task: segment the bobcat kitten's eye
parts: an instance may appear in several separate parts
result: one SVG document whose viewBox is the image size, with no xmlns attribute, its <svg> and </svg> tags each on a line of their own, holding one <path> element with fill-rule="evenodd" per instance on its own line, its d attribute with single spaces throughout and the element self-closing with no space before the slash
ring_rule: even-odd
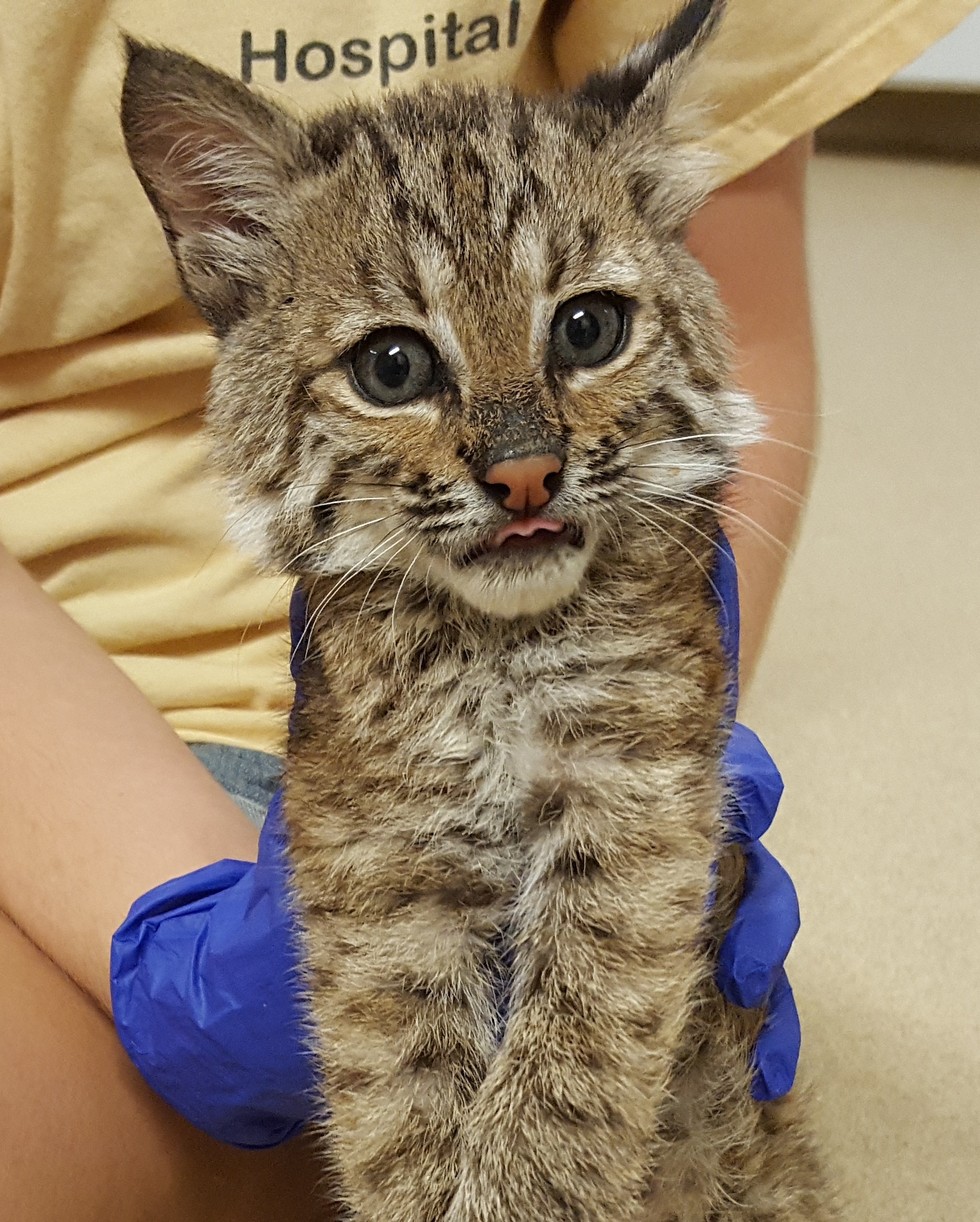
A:
<svg viewBox="0 0 980 1222">
<path fill-rule="evenodd" d="M 419 335 L 410 329 L 393 327 L 380 330 L 369 335 L 356 346 L 350 359 L 350 366 L 354 384 L 363 397 L 372 402 L 386 406 L 399 406 L 417 398 L 433 386 L 436 363 L 430 347 Z"/>
<path fill-rule="evenodd" d="M 600 364 L 619 351 L 625 338 L 627 316 L 623 305 L 614 298 L 599 294 L 584 294 L 563 304 L 556 312 L 551 331 L 552 350 L 562 364 L 569 366 L 592 366 Z"/>
</svg>

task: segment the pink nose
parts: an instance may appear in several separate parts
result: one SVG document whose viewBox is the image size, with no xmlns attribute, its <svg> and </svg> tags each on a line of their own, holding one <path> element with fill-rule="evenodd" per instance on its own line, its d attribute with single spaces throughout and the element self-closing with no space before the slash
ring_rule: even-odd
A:
<svg viewBox="0 0 980 1222">
<path fill-rule="evenodd" d="M 492 465 L 483 477 L 485 483 L 489 485 L 504 507 L 516 513 L 526 514 L 532 510 L 540 509 L 550 500 L 563 464 L 556 454 L 548 453 L 501 461 Z M 551 487 L 547 486 L 550 477 Z"/>
</svg>

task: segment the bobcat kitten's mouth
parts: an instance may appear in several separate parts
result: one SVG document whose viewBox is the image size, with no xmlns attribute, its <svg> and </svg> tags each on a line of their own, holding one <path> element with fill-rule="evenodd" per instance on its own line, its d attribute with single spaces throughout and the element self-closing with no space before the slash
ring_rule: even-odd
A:
<svg viewBox="0 0 980 1222">
<path fill-rule="evenodd" d="M 564 546 L 583 548 L 585 540 L 583 532 L 579 527 L 557 520 L 540 517 L 530 517 L 516 520 L 497 530 L 492 537 L 461 557 L 457 563 L 462 567 L 518 556 L 530 558 L 536 555 L 555 551 Z"/>
</svg>

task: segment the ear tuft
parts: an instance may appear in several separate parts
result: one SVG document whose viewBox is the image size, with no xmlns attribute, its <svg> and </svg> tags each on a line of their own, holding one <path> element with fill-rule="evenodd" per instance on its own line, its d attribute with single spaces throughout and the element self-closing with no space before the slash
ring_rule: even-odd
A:
<svg viewBox="0 0 980 1222">
<path fill-rule="evenodd" d="M 642 99 L 645 108 L 651 107 L 659 118 L 663 119 L 674 89 L 675 81 L 714 33 L 724 13 L 725 0 L 689 0 L 685 6 L 669 24 L 650 40 L 638 46 L 616 65 L 593 74 L 572 94 L 576 101 L 604 111 L 615 125 L 622 123 Z"/>
<path fill-rule="evenodd" d="M 127 36 L 125 42 L 128 64 L 122 95 L 121 115 L 124 138 L 133 167 L 160 220 L 178 266 L 185 290 L 217 332 L 222 333 L 242 313 L 250 287 L 261 274 L 262 253 L 260 239 L 266 234 L 284 183 L 305 170 L 306 146 L 301 127 L 285 113 L 251 93 L 242 83 L 179 52 L 147 45 Z"/>
<path fill-rule="evenodd" d="M 669 25 L 649 41 L 637 47 L 618 64 L 591 76 L 572 96 L 574 102 L 600 118 L 602 134 L 598 141 L 623 175 L 635 209 L 644 214 L 653 228 L 672 239 L 682 236 L 688 220 L 710 191 L 714 157 L 696 145 L 688 124 L 689 117 L 677 101 L 678 88 L 694 58 L 715 33 L 725 9 L 725 0 L 690 0 Z"/>
</svg>

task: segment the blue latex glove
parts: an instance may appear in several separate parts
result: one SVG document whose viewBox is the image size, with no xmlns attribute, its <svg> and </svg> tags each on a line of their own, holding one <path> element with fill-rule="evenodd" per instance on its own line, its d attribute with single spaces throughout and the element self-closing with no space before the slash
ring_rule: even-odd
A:
<svg viewBox="0 0 980 1222">
<path fill-rule="evenodd" d="M 222 861 L 155 888 L 137 901 L 113 939 L 111 961 L 113 1012 L 121 1040 L 144 1077 L 174 1108 L 206 1132 L 231 1144 L 254 1148 L 275 1145 L 293 1135 L 314 1112 L 314 1064 L 304 1045 L 302 1010 L 295 981 L 299 959 L 294 921 L 289 908 L 280 794 L 276 794 L 260 837 L 257 863 Z M 717 980 L 725 995 L 736 1004 L 755 1006 L 769 998 L 769 1014 L 757 1048 L 755 1097 L 776 1098 L 790 1087 L 799 1050 L 799 1023 L 782 964 L 799 923 L 795 895 L 787 875 L 757 841 L 774 814 L 782 786 L 772 761 L 751 732 L 736 724 L 724 759 L 732 796 L 728 816 L 733 835 L 745 845 L 747 868 L 746 895 L 721 949 Z M 738 608 L 734 562 L 726 542 L 715 575 L 727 656 L 738 658 Z M 302 653 L 304 606 L 295 594 L 291 608 L 293 678 L 297 679 Z"/>
<path fill-rule="evenodd" d="M 223 860 L 157 887 L 137 900 L 112 940 L 110 967 L 113 1014 L 120 1040 L 148 1083 L 190 1122 L 221 1141 L 246 1148 L 274 1147 L 294 1135 L 312 1116 L 316 1106 L 315 1065 L 304 1038 L 304 1012 L 297 983 L 300 958 L 297 930 L 287 890 L 288 871 L 281 788 L 272 799 L 260 836 L 256 863 Z M 297 588 L 290 603 L 291 650 L 290 669 L 296 688 L 291 722 L 305 700 L 298 679 L 307 644 L 305 602 Z"/>
<path fill-rule="evenodd" d="M 772 822 L 783 790 L 782 778 L 768 753 L 753 732 L 736 721 L 725 751 L 723 766 L 730 791 L 725 815 L 731 839 L 743 846 L 746 867 L 744 895 L 720 950 L 715 980 L 726 998 L 736 1005 L 752 1008 L 766 1004 L 767 1015 L 755 1049 L 752 1096 L 760 1101 L 777 1099 L 791 1090 L 802 1044 L 799 1016 L 783 964 L 801 924 L 795 887 L 786 871 L 760 842 Z M 736 567 L 728 540 L 721 536 L 714 580 L 719 598 L 723 643 L 732 676 L 731 709 L 733 716 L 738 699 L 737 668 L 739 641 L 738 592 Z"/>
<path fill-rule="evenodd" d="M 223 1141 L 249 1149 L 275 1145 L 291 1137 L 314 1113 L 314 1064 L 304 1049 L 303 1016 L 295 980 L 299 961 L 294 922 L 285 889 L 286 876 L 280 790 L 273 800 L 260 836 L 257 863 L 224 860 L 159 886 L 137 900 L 112 940 L 111 985 L 114 1020 L 123 1045 L 148 1083 L 191 1123 Z"/>
<path fill-rule="evenodd" d="M 303 1011 L 296 982 L 299 960 L 295 921 L 289 906 L 281 789 L 272 799 L 260 836 L 256 863 L 223 860 L 157 887 L 137 900 L 113 939 L 111 951 L 111 992 L 115 1024 L 124 1047 L 148 1083 L 191 1123 L 224 1142 L 250 1149 L 276 1145 L 294 1135 L 313 1114 L 315 1067 L 304 1041 Z M 292 675 L 298 681 L 306 608 L 296 592 L 291 603 Z M 304 699 L 297 684 L 294 712 Z"/>
</svg>

